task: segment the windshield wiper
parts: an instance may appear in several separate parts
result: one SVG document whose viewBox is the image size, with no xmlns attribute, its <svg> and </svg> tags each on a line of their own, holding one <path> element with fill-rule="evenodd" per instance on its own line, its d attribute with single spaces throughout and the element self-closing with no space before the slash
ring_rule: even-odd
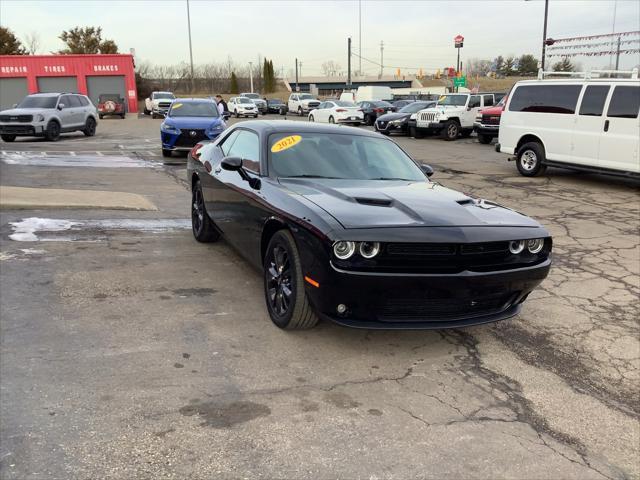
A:
<svg viewBox="0 0 640 480">
<path fill-rule="evenodd" d="M 342 177 L 324 176 L 320 175 L 303 174 L 299 175 L 294 175 L 283 177 L 280 178 L 313 178 L 332 179 L 343 179 Z"/>
</svg>

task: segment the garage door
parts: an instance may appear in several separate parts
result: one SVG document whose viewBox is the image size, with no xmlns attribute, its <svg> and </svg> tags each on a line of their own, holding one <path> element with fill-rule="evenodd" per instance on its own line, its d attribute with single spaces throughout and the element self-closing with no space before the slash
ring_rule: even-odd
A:
<svg viewBox="0 0 640 480">
<path fill-rule="evenodd" d="M 77 81 L 76 77 L 37 77 L 38 92 L 43 93 L 69 93 L 78 92 Z"/>
<path fill-rule="evenodd" d="M 86 76 L 88 95 L 94 105 L 98 105 L 98 101 L 100 94 L 119 94 L 125 101 L 125 107 L 127 103 L 127 98 L 125 88 L 125 76 Z"/>
<path fill-rule="evenodd" d="M 24 97 L 28 95 L 27 79 L 23 77 L 19 77 L 17 78 L 4 78 L 0 79 L 0 110 L 11 109 L 13 105 L 20 102 Z"/>
</svg>

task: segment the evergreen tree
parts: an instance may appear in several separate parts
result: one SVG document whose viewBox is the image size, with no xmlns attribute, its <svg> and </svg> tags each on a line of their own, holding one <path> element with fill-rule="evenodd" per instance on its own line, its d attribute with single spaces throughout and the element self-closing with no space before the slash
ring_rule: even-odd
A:
<svg viewBox="0 0 640 480">
<path fill-rule="evenodd" d="M 238 80 L 236 75 L 235 72 L 231 72 L 230 85 L 230 93 L 234 94 L 238 94 L 239 92 Z"/>
<path fill-rule="evenodd" d="M 5 27 L 0 27 L 0 55 L 25 55 L 28 53 L 20 41 L 11 30 Z"/>
<path fill-rule="evenodd" d="M 563 57 L 563 59 L 553 65 L 553 71 L 566 72 L 573 72 L 575 69 L 574 65 L 571 62 L 568 57 Z"/>
<path fill-rule="evenodd" d="M 533 55 L 525 54 L 520 57 L 518 64 L 518 74 L 524 76 L 535 75 L 538 69 L 538 61 Z"/>
<path fill-rule="evenodd" d="M 510 76 L 514 75 L 515 71 L 514 67 L 515 63 L 515 58 L 511 56 L 506 59 L 505 60 L 502 68 L 500 73 L 504 75 L 505 76 Z"/>
</svg>

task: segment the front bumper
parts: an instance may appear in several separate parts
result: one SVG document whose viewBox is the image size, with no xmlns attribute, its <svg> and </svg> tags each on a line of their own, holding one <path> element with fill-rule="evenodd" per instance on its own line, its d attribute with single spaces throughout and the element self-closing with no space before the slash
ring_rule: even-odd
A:
<svg viewBox="0 0 640 480">
<path fill-rule="evenodd" d="M 319 288 L 306 285 L 307 293 L 319 316 L 345 326 L 372 329 L 431 329 L 454 328 L 491 322 L 505 319 L 514 316 L 520 311 L 522 303 L 535 287 L 548 275 L 552 260 L 548 259 L 540 264 L 511 270 L 491 272 L 477 272 L 465 271 L 455 274 L 387 274 L 343 271 L 331 265 Z M 341 304 L 346 306 L 346 312 L 338 315 L 336 307 Z"/>
<path fill-rule="evenodd" d="M 408 122 L 404 122 L 400 124 L 394 124 L 390 122 L 382 122 L 378 119 L 374 124 L 376 130 L 380 132 L 391 133 L 395 132 L 399 132 L 406 133 L 408 129 Z"/>
<path fill-rule="evenodd" d="M 207 135 L 206 133 L 195 130 L 193 130 L 199 132 L 194 136 L 189 134 L 190 130 L 186 129 L 179 133 L 170 133 L 163 131 L 161 131 L 162 150 L 181 151 L 189 151 L 199 142 L 205 140 L 214 140 L 223 132 L 221 131 L 213 135 Z"/>
<path fill-rule="evenodd" d="M 43 125 L 23 124 L 0 124 L 0 134 L 6 135 L 27 136 L 44 136 L 45 132 L 45 128 Z"/>
<path fill-rule="evenodd" d="M 237 111 L 239 116 L 243 116 L 247 117 L 248 116 L 255 116 L 259 114 L 259 112 L 257 108 L 256 109 L 250 110 L 239 110 Z"/>
<path fill-rule="evenodd" d="M 434 131 L 438 131 L 443 129 L 445 125 L 445 123 L 436 122 L 432 122 L 426 123 L 416 122 L 416 128 L 426 130 Z"/>
<path fill-rule="evenodd" d="M 498 136 L 499 132 L 499 125 L 487 125 L 479 123 L 474 123 L 474 131 L 479 134 L 484 135 Z"/>
</svg>

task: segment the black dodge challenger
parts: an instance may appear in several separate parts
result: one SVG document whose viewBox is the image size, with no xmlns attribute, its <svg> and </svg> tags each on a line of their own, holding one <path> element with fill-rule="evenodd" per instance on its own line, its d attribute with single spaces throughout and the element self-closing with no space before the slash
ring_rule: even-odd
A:
<svg viewBox="0 0 640 480">
<path fill-rule="evenodd" d="M 248 121 L 235 125 L 211 143 L 196 146 L 189 154 L 187 171 L 192 191 L 192 223 L 195 240 L 211 243 L 223 235 L 238 252 L 263 272 L 265 300 L 270 317 L 277 326 L 286 329 L 311 328 L 321 317 L 354 328 L 442 328 L 466 326 L 505 319 L 517 314 L 528 295 L 548 274 L 551 262 L 552 239 L 547 231 L 533 220 L 513 210 L 445 188 L 429 179 L 434 170 L 411 159 L 396 143 L 379 134 L 350 127 L 287 121 Z"/>
</svg>

